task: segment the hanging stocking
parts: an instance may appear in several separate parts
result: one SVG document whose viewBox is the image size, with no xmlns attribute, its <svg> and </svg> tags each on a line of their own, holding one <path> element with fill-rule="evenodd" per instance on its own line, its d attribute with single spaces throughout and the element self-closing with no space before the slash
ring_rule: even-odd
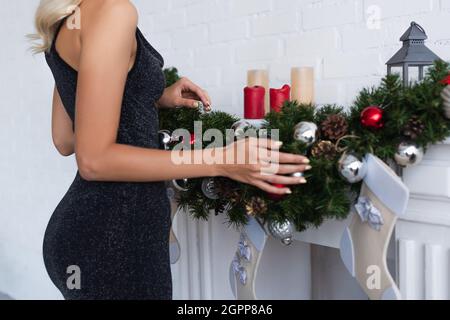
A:
<svg viewBox="0 0 450 320">
<path fill-rule="evenodd" d="M 256 300 L 255 286 L 257 273 L 263 250 L 265 246 L 268 237 L 266 232 L 262 225 L 255 218 L 251 218 L 248 224 L 243 228 L 238 246 L 238 249 L 230 267 L 230 282 L 233 294 L 234 294 L 237 300 Z"/>
<path fill-rule="evenodd" d="M 368 167 L 368 172 L 363 184 L 358 201 L 352 209 L 353 213 L 353 218 L 344 233 L 341 242 L 341 258 L 352 276 L 356 278 L 361 287 L 372 300 L 396 300 L 401 299 L 399 290 L 388 270 L 386 259 L 389 242 L 395 226 L 397 219 L 405 213 L 409 197 L 409 191 L 398 176 L 382 161 L 378 158 L 370 154 L 366 156 Z"/>
</svg>

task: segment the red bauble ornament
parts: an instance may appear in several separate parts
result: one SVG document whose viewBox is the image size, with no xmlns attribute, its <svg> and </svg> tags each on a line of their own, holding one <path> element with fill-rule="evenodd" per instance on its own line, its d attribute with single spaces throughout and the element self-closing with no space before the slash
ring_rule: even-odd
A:
<svg viewBox="0 0 450 320">
<path fill-rule="evenodd" d="M 192 147 L 194 146 L 196 141 L 196 137 L 194 133 L 191 133 L 189 139 L 189 143 Z M 186 137 L 182 136 L 178 138 L 178 141 L 180 141 L 184 143 L 185 139 L 185 138 Z"/>
<path fill-rule="evenodd" d="M 361 123 L 364 127 L 374 129 L 379 129 L 383 127 L 384 125 L 383 112 L 384 112 L 380 107 L 376 106 L 369 106 L 362 111 L 361 116 Z"/>
<path fill-rule="evenodd" d="M 284 195 L 269 193 L 268 193 L 268 196 L 271 200 L 278 201 L 284 198 L 286 196 Z M 287 187 L 285 186 L 287 185 L 280 184 L 274 184 L 272 185 L 280 189 Z"/>
</svg>

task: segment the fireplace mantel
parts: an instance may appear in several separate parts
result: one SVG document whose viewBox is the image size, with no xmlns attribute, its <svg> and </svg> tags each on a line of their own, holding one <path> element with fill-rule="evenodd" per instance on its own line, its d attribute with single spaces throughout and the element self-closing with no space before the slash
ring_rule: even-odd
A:
<svg viewBox="0 0 450 320">
<path fill-rule="evenodd" d="M 389 257 L 395 268 L 396 277 L 403 299 L 450 299 L 450 138 L 443 142 L 432 146 L 428 149 L 423 162 L 416 167 L 404 170 L 404 180 L 410 190 L 410 200 L 407 212 L 397 223 Z M 212 217 L 208 223 L 191 220 L 187 214 L 178 214 L 175 224 L 182 245 L 182 256 L 179 263 L 173 267 L 175 297 L 186 299 L 228 299 L 232 297 L 228 279 L 228 268 L 235 250 L 239 234 L 229 230 L 221 217 Z M 277 260 L 277 267 L 289 272 L 292 268 L 292 263 L 300 263 L 293 274 L 301 280 L 291 286 L 297 286 L 302 293 L 290 297 L 310 298 L 315 296 L 309 292 L 317 291 L 310 279 L 313 278 L 311 264 L 311 245 L 338 249 L 344 228 L 348 223 L 348 219 L 343 221 L 326 221 L 319 229 L 311 229 L 295 235 L 298 244 L 294 248 L 286 249 L 273 245 L 266 252 L 266 261 Z M 292 254 L 298 255 L 297 260 L 293 262 Z M 264 277 L 271 276 L 269 272 L 263 272 Z M 266 270 L 272 270 L 273 266 L 263 267 Z M 262 291 L 268 286 L 261 284 Z M 301 289 L 299 283 L 304 284 Z"/>
<path fill-rule="evenodd" d="M 450 226 L 450 138 L 442 143 L 432 146 L 428 151 L 423 162 L 419 166 L 404 170 L 404 180 L 411 192 L 411 197 L 407 214 L 399 220 L 421 223 L 434 224 L 445 226 Z M 295 237 L 298 240 L 314 244 L 338 248 L 340 239 L 344 226 L 348 224 L 348 219 L 343 221 L 327 221 L 318 229 L 311 229 L 301 233 L 297 233 Z"/>
<path fill-rule="evenodd" d="M 450 138 L 442 143 L 431 146 L 428 151 L 423 162 L 419 166 L 404 170 L 404 180 L 411 192 L 407 213 L 397 222 L 394 245 L 396 250 L 397 278 L 404 299 L 450 299 L 450 160 Z M 348 224 L 348 219 L 344 221 L 328 221 L 318 229 L 312 229 L 295 235 L 296 240 L 317 245 L 338 248 L 343 229 Z"/>
</svg>

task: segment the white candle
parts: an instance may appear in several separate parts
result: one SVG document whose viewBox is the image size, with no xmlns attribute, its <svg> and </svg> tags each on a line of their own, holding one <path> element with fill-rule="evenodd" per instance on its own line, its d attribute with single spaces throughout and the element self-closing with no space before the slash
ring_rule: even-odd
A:
<svg viewBox="0 0 450 320">
<path fill-rule="evenodd" d="M 291 100 L 296 101 L 301 104 L 312 104 L 315 102 L 314 75 L 314 68 L 310 67 L 300 67 L 298 68 L 292 68 L 291 73 Z"/>
<path fill-rule="evenodd" d="M 269 82 L 269 75 L 267 70 L 249 70 L 247 74 L 247 86 L 250 87 L 257 86 L 261 86 L 265 88 L 265 103 L 264 107 L 265 111 L 266 114 L 270 112 L 270 100 L 269 89 L 270 91 Z"/>
</svg>

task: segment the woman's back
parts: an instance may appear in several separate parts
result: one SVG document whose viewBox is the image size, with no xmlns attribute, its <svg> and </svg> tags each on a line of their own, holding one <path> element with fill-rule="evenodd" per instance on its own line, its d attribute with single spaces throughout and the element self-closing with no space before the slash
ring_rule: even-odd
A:
<svg viewBox="0 0 450 320">
<path fill-rule="evenodd" d="M 53 214 L 46 231 L 44 243 L 44 259 L 50 277 L 67 299 L 171 299 L 171 280 L 168 247 L 170 220 L 169 203 L 163 182 L 130 183 L 126 182 L 96 182 L 84 180 L 78 173 L 73 183 Z M 158 148 L 158 115 L 155 104 L 162 94 L 165 87 L 165 82 L 162 70 L 163 59 L 146 40 L 140 31 L 136 29 L 136 50 L 133 65 L 128 72 L 121 104 L 121 111 L 117 134 L 117 143 L 147 148 Z M 50 51 L 46 53 L 46 59 L 55 79 L 56 86 L 66 111 L 76 127 L 76 104 L 79 73 L 74 65 L 79 63 L 73 59 L 69 62 L 63 59 L 58 50 L 59 36 L 64 33 L 63 42 L 72 37 L 63 20 L 60 24 Z M 81 288 L 70 289 L 67 285 L 67 269 L 73 266 L 79 267 L 81 271 Z M 100 53 L 107 55 L 106 51 Z"/>
</svg>

